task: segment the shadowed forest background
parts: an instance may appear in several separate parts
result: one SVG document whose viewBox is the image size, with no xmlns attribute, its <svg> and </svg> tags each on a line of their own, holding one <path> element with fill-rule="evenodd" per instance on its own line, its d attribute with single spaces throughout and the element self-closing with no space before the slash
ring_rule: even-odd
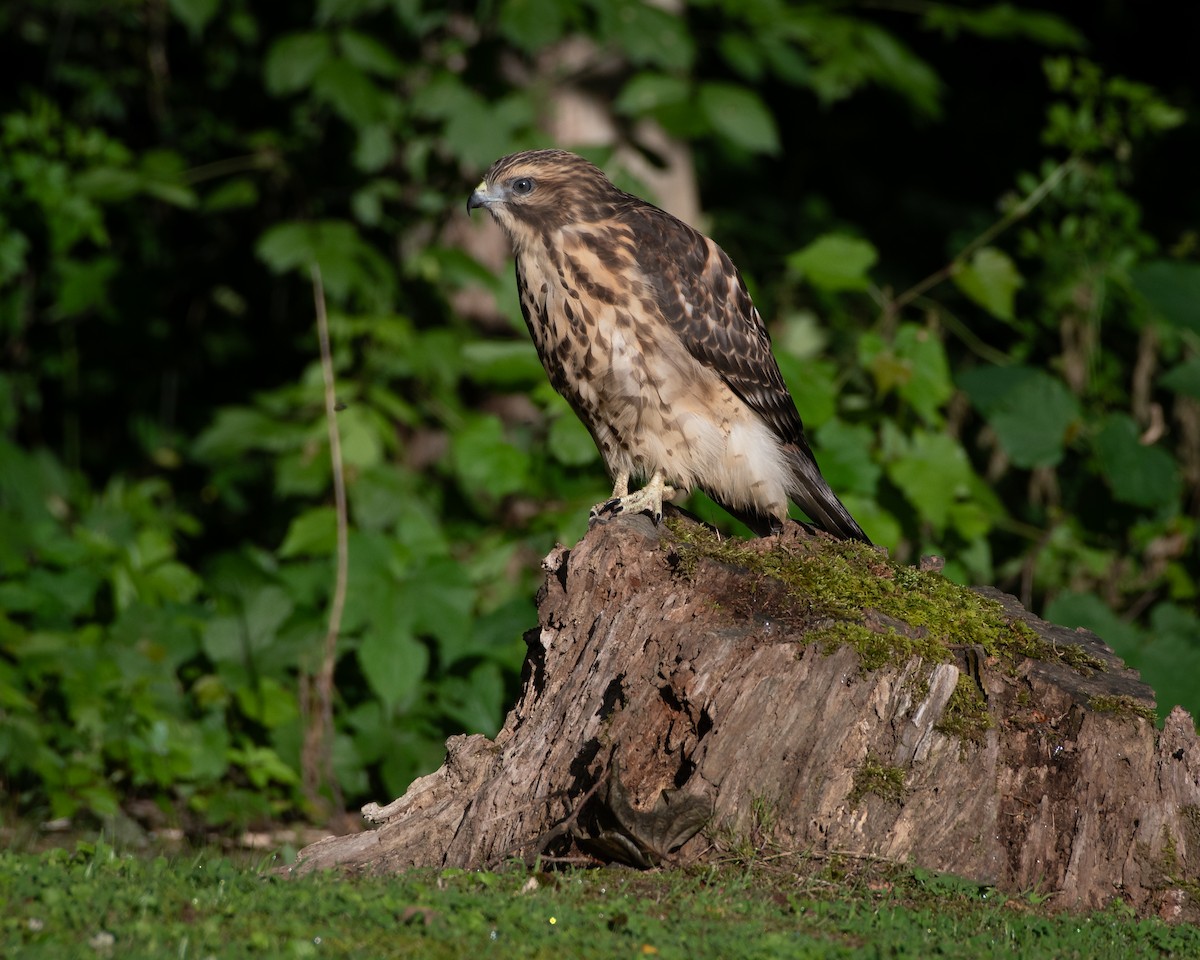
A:
<svg viewBox="0 0 1200 960">
<path fill-rule="evenodd" d="M 489 224 L 468 222 L 464 200 L 495 157 L 535 145 L 574 148 L 605 166 L 620 184 L 691 218 L 729 252 L 751 286 L 827 479 L 872 537 L 904 561 L 937 552 L 955 581 L 1001 586 L 1049 620 L 1093 628 L 1158 690 L 1161 715 L 1177 703 L 1200 712 L 1200 188 L 1200 132 L 1194 52 L 1200 9 L 1172 4 L 789 3 L 784 0 L 504 0 L 476 5 L 422 0 L 337 0 L 271 5 L 234 0 L 13 1 L 0 13 L 0 569 L 0 818 L 131 817 L 148 826 L 233 827 L 398 796 L 412 778 L 438 766 L 447 734 L 496 731 L 516 688 L 544 553 L 583 534 L 588 507 L 611 489 L 588 435 L 548 385 L 518 314 L 510 259 Z M 316 690 L 334 580 L 335 517 L 310 265 L 319 265 L 327 297 L 350 517 L 348 594 L 337 650 L 331 739 L 321 740 Z M 696 497 L 692 509 L 729 530 L 725 515 Z"/>
</svg>

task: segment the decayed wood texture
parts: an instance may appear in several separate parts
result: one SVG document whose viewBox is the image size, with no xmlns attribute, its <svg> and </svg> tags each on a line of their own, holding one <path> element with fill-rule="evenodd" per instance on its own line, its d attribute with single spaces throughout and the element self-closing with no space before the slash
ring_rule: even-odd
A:
<svg viewBox="0 0 1200 960">
<path fill-rule="evenodd" d="M 547 577 L 539 598 L 540 630 L 531 631 L 522 692 L 498 737 L 454 736 L 443 768 L 415 782 L 401 799 L 362 811 L 375 830 L 316 843 L 302 851 L 296 871 L 330 867 L 385 873 L 413 866 L 492 867 L 511 857 L 588 854 L 638 865 L 700 862 L 726 853 L 730 844 L 752 842 L 777 851 L 843 852 L 953 872 L 1006 890 L 1056 892 L 1060 904 L 1095 908 L 1118 895 L 1143 913 L 1196 920 L 1200 869 L 1200 745 L 1190 716 L 1177 708 L 1160 732 L 1136 710 L 1153 704 L 1152 693 L 1095 635 L 1045 624 L 1004 594 L 993 593 L 1010 618 L 1022 620 L 1059 652 L 1081 647 L 1094 668 L 1080 671 L 1057 659 L 998 661 L 967 636 L 948 638 L 959 656 L 955 663 L 929 663 L 918 657 L 867 671 L 854 647 L 808 642 L 787 587 L 767 575 L 702 558 L 682 566 L 672 533 L 635 516 L 594 528 L 573 550 L 559 548 L 545 560 Z M 967 680 L 977 685 L 990 728 L 977 725 L 972 738 L 945 721 L 948 704 Z M 824 544 L 797 527 L 780 537 L 750 543 L 751 550 L 823 550 Z M 871 630 L 921 633 L 867 609 L 862 620 Z"/>
</svg>

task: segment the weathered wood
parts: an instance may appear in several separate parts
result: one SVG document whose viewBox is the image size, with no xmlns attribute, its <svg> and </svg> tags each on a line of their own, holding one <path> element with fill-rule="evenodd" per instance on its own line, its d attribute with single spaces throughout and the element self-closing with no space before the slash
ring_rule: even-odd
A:
<svg viewBox="0 0 1200 960">
<path fill-rule="evenodd" d="M 373 831 L 318 842 L 302 851 L 296 870 L 336 867 L 386 873 L 414 866 L 489 867 L 513 857 L 588 854 L 638 865 L 697 862 L 727 854 L 731 845 L 873 857 L 956 873 L 1010 891 L 1038 889 L 1073 907 L 1099 907 L 1118 895 L 1140 912 L 1200 919 L 1200 745 L 1190 716 L 1176 708 L 1160 732 L 1147 718 L 1154 695 L 1096 636 L 1044 623 L 995 590 L 1010 635 L 1048 656 L 1008 656 L 977 635 L 968 616 L 939 626 L 910 605 L 912 623 L 872 606 L 855 618 L 876 636 L 913 642 L 919 652 L 868 668 L 855 645 L 835 643 L 841 618 L 778 575 L 780 557 L 801 565 L 838 546 L 795 527 L 781 537 L 741 544 L 735 565 L 635 516 L 594 528 L 577 546 L 549 554 L 519 700 L 495 740 L 473 735 L 451 738 L 445 764 L 384 808 L 370 803 L 363 812 Z M 864 576 L 892 580 L 890 596 L 917 589 L 881 559 Z"/>
</svg>

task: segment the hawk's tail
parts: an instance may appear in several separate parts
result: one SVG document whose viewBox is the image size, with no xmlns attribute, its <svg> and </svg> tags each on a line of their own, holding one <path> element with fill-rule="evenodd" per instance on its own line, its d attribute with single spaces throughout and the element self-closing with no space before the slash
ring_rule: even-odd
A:
<svg viewBox="0 0 1200 960">
<path fill-rule="evenodd" d="M 824 479 L 810 450 L 805 447 L 791 446 L 787 449 L 793 470 L 794 484 L 789 493 L 791 498 L 804 512 L 815 526 L 843 539 L 851 539 L 870 544 L 870 540 Z"/>
</svg>

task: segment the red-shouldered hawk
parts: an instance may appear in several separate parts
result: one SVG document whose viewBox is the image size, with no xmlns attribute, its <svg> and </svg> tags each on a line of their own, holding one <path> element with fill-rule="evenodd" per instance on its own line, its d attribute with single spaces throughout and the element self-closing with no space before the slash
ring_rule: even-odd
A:
<svg viewBox="0 0 1200 960">
<path fill-rule="evenodd" d="M 594 518 L 626 511 L 648 511 L 658 523 L 664 499 L 697 486 L 760 534 L 780 529 L 791 498 L 818 527 L 840 537 L 871 542 L 822 477 L 804 434 L 802 422 L 770 350 L 770 338 L 734 263 L 713 241 L 666 212 L 617 188 L 593 163 L 563 150 L 537 150 L 506 156 L 495 163 L 468 200 L 468 210 L 483 206 L 505 231 L 514 248 L 521 309 L 552 385 L 565 397 L 591 433 L 614 482 L 612 499 L 592 510 Z M 630 478 L 646 479 L 642 489 L 629 493 Z"/>
</svg>

